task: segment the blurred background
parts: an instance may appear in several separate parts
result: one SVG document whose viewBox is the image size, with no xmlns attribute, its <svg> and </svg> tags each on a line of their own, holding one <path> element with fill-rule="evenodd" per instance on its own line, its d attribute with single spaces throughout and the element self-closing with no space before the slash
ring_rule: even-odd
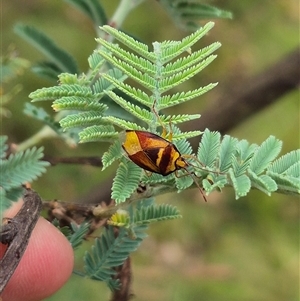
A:
<svg viewBox="0 0 300 301">
<path fill-rule="evenodd" d="M 251 191 L 247 197 L 237 200 L 229 187 L 222 192 L 210 194 L 205 204 L 197 189 L 178 194 L 167 194 L 158 198 L 158 202 L 170 203 L 179 207 L 184 218 L 178 220 L 158 223 L 151 226 L 148 237 L 132 258 L 133 274 L 133 292 L 136 300 L 147 301 L 161 300 L 218 301 L 263 300 L 268 301 L 299 300 L 299 198 L 286 195 L 273 194 L 270 198 L 259 191 Z M 220 82 L 215 89 L 201 97 L 175 109 L 174 113 L 201 113 L 226 91 L 243 84 L 280 60 L 299 45 L 299 4 L 297 0 L 237 1 L 212 1 L 208 3 L 233 12 L 234 20 L 215 20 L 216 25 L 209 35 L 196 44 L 201 47 L 218 40 L 223 44 L 217 52 L 218 58 L 209 66 L 185 85 L 183 89 L 194 89 L 212 82 Z M 42 55 L 13 33 L 13 26 L 19 22 L 37 27 L 55 40 L 57 44 L 74 55 L 83 73 L 88 67 L 87 58 L 96 46 L 94 27 L 86 17 L 62 1 L 25 1 L 10 0 L 2 2 L 2 39 L 1 51 L 4 56 L 12 47 L 19 56 L 34 62 L 43 59 Z M 230 129 L 227 134 L 259 144 L 271 134 L 283 141 L 282 155 L 299 147 L 299 89 L 289 92 L 269 106 Z M 113 177 L 116 165 L 103 172 L 98 168 L 87 166 L 58 165 L 49 169 L 47 173 L 32 186 L 44 200 L 56 199 L 73 202 L 83 199 L 104 181 Z M 35 133 L 42 126 L 39 122 L 28 118 L 23 113 L 24 103 L 29 101 L 28 94 L 38 88 L 50 86 L 56 83 L 39 78 L 28 69 L 14 81 L 3 86 L 4 92 L 10 91 L 18 84 L 22 84 L 22 89 L 6 107 L 8 113 L 2 117 L 1 132 L 9 137 L 9 142 L 20 143 Z M 123 29 L 149 45 L 154 41 L 179 40 L 189 34 L 176 27 L 157 1 L 148 0 L 132 12 L 124 23 Z M 67 284 L 47 301 L 62 300 L 109 300 L 109 292 L 104 284 L 73 275 Z M 46 156 L 100 156 L 109 145 L 89 144 L 81 145 L 75 149 L 70 149 L 59 139 L 43 141 Z M 102 0 L 109 18 L 117 7 L 118 1 Z M 76 268 L 81 269 L 81 259 L 90 242 L 88 242 L 76 252 Z M 51 102 L 38 103 L 51 113 Z"/>
</svg>

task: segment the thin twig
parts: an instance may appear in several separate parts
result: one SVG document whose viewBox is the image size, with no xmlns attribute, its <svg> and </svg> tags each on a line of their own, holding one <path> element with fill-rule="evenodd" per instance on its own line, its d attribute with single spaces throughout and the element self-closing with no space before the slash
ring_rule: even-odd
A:
<svg viewBox="0 0 300 301">
<path fill-rule="evenodd" d="M 103 167 L 102 161 L 100 157 L 99 156 L 83 157 L 56 157 L 44 156 L 44 160 L 49 162 L 52 166 L 62 163 L 63 164 L 74 164 L 85 165 L 89 165 L 97 167 Z"/>
</svg>

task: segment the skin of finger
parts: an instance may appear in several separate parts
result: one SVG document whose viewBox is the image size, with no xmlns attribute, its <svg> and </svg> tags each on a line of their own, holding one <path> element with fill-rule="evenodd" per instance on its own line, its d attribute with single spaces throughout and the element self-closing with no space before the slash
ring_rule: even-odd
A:
<svg viewBox="0 0 300 301">
<path fill-rule="evenodd" d="M 68 241 L 53 225 L 43 218 L 39 218 L 30 238 L 28 246 L 15 272 L 1 295 L 3 301 L 39 301 L 53 294 L 67 281 L 71 274 L 73 269 L 74 257 L 72 247 Z M 8 211 L 4 213 L 4 217 L 13 217 L 18 211 L 22 205 L 21 200 Z M 0 258 L 3 256 L 6 246 L 0 244 Z"/>
</svg>

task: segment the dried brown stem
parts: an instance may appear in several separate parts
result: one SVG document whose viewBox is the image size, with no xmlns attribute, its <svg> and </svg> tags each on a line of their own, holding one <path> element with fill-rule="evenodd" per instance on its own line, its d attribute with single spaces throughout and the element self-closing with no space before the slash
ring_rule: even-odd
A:
<svg viewBox="0 0 300 301">
<path fill-rule="evenodd" d="M 40 212 L 42 208 L 42 202 L 39 196 L 34 191 L 27 189 L 23 197 L 24 203 L 22 207 L 15 217 L 10 219 L 5 219 L 6 223 L 2 225 L 0 232 L 0 241 L 4 244 L 8 244 L 8 247 L 3 257 L 0 261 L 0 294 L 1 294 L 14 272 L 20 262 L 23 255 L 26 249 L 32 232 L 38 220 Z"/>
</svg>

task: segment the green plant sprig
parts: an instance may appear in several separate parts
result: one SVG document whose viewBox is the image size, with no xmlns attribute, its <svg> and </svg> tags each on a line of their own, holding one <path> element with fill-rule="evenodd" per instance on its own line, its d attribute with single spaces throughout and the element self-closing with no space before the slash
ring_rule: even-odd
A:
<svg viewBox="0 0 300 301">
<path fill-rule="evenodd" d="M 85 75 L 77 78 L 70 74 L 61 74 L 61 86 L 40 89 L 30 94 L 34 101 L 50 99 L 54 100 L 53 108 L 59 111 L 66 110 L 71 112 L 59 122 L 64 129 L 79 127 L 80 142 L 99 141 L 110 141 L 114 143 L 102 157 L 104 169 L 117 160 L 121 160 L 112 189 L 112 198 L 118 203 L 124 202 L 131 197 L 141 181 L 152 185 L 159 184 L 172 184 L 180 191 L 189 187 L 194 183 L 190 177 L 176 177 L 172 174 L 166 177 L 156 174 L 146 178 L 140 168 L 124 157 L 119 140 L 119 134 L 112 125 L 125 129 L 146 130 L 159 134 L 161 125 L 167 128 L 171 122 L 174 143 L 182 155 L 192 155 L 191 147 L 186 139 L 202 134 L 198 131 L 183 133 L 177 127 L 180 123 L 200 117 L 200 115 L 181 115 L 167 116 L 159 113 L 163 109 L 186 102 L 212 89 L 217 84 L 211 84 L 191 91 L 172 94 L 166 94 L 171 90 L 198 73 L 215 59 L 214 51 L 219 47 L 218 42 L 192 53 L 192 46 L 210 31 L 214 24 L 210 22 L 181 41 L 154 42 L 153 52 L 147 46 L 124 33 L 108 26 L 103 26 L 102 30 L 134 52 L 126 50 L 101 38 L 96 39 L 103 46 L 89 59 L 91 68 L 97 69 L 107 61 L 111 64 L 111 69 L 101 75 L 97 80 L 90 83 Z M 237 198 L 244 196 L 254 187 L 268 194 L 283 189 L 291 193 L 299 193 L 299 186 L 296 164 L 299 155 L 283 157 L 290 162 L 284 162 L 289 168 L 289 172 L 279 173 L 268 170 L 280 152 L 282 143 L 274 137 L 269 137 L 261 146 L 249 145 L 247 141 L 240 141 L 227 135 L 222 140 L 219 132 L 211 132 L 207 129 L 203 134 L 196 157 L 202 165 L 198 165 L 193 171 L 199 180 L 199 184 L 208 193 L 229 186 L 233 187 Z M 107 96 L 120 107 L 108 114 L 109 105 L 101 102 Z M 124 110 L 133 120 L 127 120 L 117 116 Z M 123 81 L 130 78 L 141 87 L 135 87 Z"/>
<path fill-rule="evenodd" d="M 16 201 L 22 196 L 23 190 L 22 185 L 26 183 L 26 182 L 30 182 L 38 178 L 42 174 L 46 171 L 46 167 L 50 165 L 48 162 L 42 160 L 43 156 L 43 148 L 38 148 L 34 147 L 25 151 L 21 151 L 17 153 L 11 154 L 7 157 L 6 153 L 8 149 L 6 142 L 8 137 L 4 136 L 0 136 L 0 171 L 1 169 L 0 178 L 0 213 L 2 214 L 4 210 L 8 209 L 11 205 L 12 201 Z"/>
</svg>

